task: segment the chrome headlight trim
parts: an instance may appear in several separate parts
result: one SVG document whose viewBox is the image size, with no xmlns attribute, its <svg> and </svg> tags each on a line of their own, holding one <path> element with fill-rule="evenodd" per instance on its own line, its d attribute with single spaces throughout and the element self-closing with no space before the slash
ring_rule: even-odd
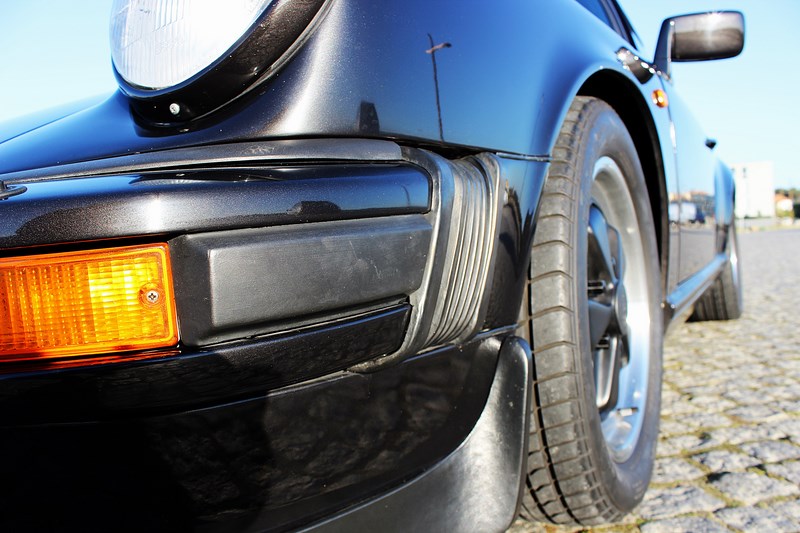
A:
<svg viewBox="0 0 800 533">
<path fill-rule="evenodd" d="M 186 123 L 205 116 L 244 94 L 279 69 L 300 45 L 325 10 L 328 0 L 252 0 L 265 7 L 260 15 L 220 57 L 188 78 L 170 87 L 158 88 L 143 87 L 129 81 L 114 63 L 114 71 L 121 90 L 129 99 L 135 115 L 148 126 L 167 127 L 186 127 Z M 128 0 L 140 3 L 144 0 Z"/>
<path fill-rule="evenodd" d="M 230 0 L 224 3 L 211 0 L 114 0 L 111 13 L 110 40 L 112 61 L 119 76 L 132 86 L 147 90 L 169 89 L 192 78 L 227 54 L 271 4 L 271 0 Z"/>
</svg>

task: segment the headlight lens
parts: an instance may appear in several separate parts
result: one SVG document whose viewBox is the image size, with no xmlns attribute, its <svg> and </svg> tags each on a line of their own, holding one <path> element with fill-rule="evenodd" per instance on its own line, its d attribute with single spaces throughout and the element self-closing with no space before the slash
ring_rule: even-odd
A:
<svg viewBox="0 0 800 533">
<path fill-rule="evenodd" d="M 123 0 L 114 0 L 112 9 L 110 35 L 112 58 L 117 72 L 127 83 L 140 88 L 155 90 L 172 87 L 189 79 L 204 70 L 229 51 L 269 6 L 272 0 Z"/>
</svg>

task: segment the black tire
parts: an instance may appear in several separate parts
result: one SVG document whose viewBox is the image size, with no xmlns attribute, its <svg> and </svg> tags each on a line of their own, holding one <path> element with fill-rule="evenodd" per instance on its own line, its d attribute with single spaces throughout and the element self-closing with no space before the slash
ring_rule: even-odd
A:
<svg viewBox="0 0 800 533">
<path fill-rule="evenodd" d="M 573 103 L 558 136 L 537 217 L 527 292 L 529 308 L 522 310 L 520 329 L 531 343 L 534 355 L 533 390 L 527 481 L 521 513 L 526 519 L 561 524 L 589 525 L 616 521 L 640 502 L 650 480 L 658 431 L 663 335 L 659 265 L 653 220 L 644 177 L 635 147 L 621 119 L 607 104 L 594 98 L 578 97 Z M 609 353 L 612 336 L 618 336 L 614 353 L 628 356 L 628 363 L 619 366 L 617 395 L 602 403 L 597 390 L 607 388 L 608 380 L 594 380 L 595 359 Z M 634 370 L 645 388 L 635 413 L 636 431 L 623 440 L 616 420 L 626 421 L 626 406 L 620 405 L 636 387 L 626 382 Z M 606 328 L 600 341 L 592 327 L 605 321 L 589 317 L 590 306 L 602 306 L 604 298 L 609 295 L 615 320 L 626 323 Z M 606 237 L 617 242 L 611 262 L 608 254 L 598 256 L 598 212 L 607 225 Z M 627 201 L 618 205 L 603 183 L 614 183 Z M 609 223 L 613 220 L 634 220 L 634 227 L 620 233 Z M 626 300 L 624 286 L 635 279 L 635 286 L 626 287 L 637 317 L 618 302 Z M 588 279 L 610 274 L 613 284 Z M 619 292 L 605 294 L 609 285 L 616 285 Z M 632 211 L 615 216 L 615 209 Z"/>
<path fill-rule="evenodd" d="M 743 302 L 741 281 L 740 264 L 738 253 L 738 241 L 734 223 L 729 227 L 726 245 L 728 260 L 721 273 L 714 283 L 696 302 L 694 312 L 691 319 L 695 321 L 722 320 L 736 319 L 740 317 L 743 309 Z"/>
</svg>

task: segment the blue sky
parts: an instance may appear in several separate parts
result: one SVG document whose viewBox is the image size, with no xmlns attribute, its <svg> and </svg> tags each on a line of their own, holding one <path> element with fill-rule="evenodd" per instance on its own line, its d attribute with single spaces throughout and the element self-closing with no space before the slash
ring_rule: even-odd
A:
<svg viewBox="0 0 800 533">
<path fill-rule="evenodd" d="M 775 185 L 800 187 L 800 167 L 795 156 L 800 150 L 800 135 L 797 130 L 800 123 L 800 69 L 794 64 L 796 53 L 800 48 L 800 0 L 619 0 L 649 50 L 653 50 L 661 21 L 667 16 L 713 9 L 736 9 L 745 13 L 747 30 L 745 51 L 740 57 L 723 61 L 676 65 L 673 72 L 676 86 L 691 106 L 709 136 L 718 139 L 717 153 L 728 163 L 770 160 L 775 162 Z M 111 69 L 108 44 L 108 22 L 111 0 L 13 0 L 0 3 L 0 68 L 3 72 L 0 87 L 0 121 L 63 103 L 113 91 L 116 85 Z"/>
</svg>

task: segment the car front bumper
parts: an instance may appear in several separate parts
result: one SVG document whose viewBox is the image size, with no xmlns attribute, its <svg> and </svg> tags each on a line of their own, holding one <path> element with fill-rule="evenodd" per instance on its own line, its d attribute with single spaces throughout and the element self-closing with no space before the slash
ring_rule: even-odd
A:
<svg viewBox="0 0 800 533">
<path fill-rule="evenodd" d="M 224 368 L 243 376 L 248 362 L 211 353 L 192 356 L 184 368 L 162 368 L 156 373 L 148 362 L 59 371 L 59 375 L 16 375 L 3 377 L 1 457 L 4 482 L 0 499 L 0 529 L 12 531 L 69 530 L 94 531 L 279 531 L 308 526 L 323 531 L 347 531 L 358 528 L 406 531 L 433 524 L 461 524 L 457 530 L 487 531 L 501 529 L 513 518 L 523 470 L 529 385 L 530 352 L 525 343 L 512 337 L 486 336 L 463 346 L 440 348 L 372 373 L 339 372 L 233 402 L 202 404 L 203 392 L 233 383 Z M 199 402 L 192 409 L 181 408 L 177 398 L 156 400 L 164 389 Z M 35 410 L 23 404 L 31 398 L 48 398 L 52 409 Z M 179 377 L 200 373 L 204 380 L 190 379 L 182 390 Z"/>
</svg>

